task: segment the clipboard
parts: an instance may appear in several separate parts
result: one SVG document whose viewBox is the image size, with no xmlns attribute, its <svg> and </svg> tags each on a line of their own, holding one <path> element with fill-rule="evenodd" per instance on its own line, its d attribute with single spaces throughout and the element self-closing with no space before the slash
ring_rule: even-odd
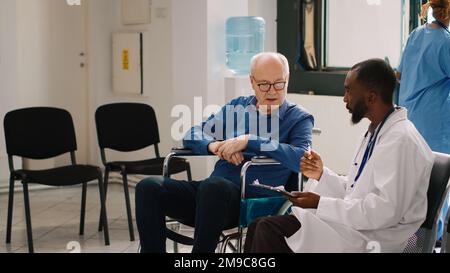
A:
<svg viewBox="0 0 450 273">
<path fill-rule="evenodd" d="M 295 198 L 295 197 L 292 193 L 285 190 L 283 186 L 274 187 L 272 186 L 262 184 L 257 180 L 256 180 L 249 186 L 252 186 L 260 188 L 277 192 L 283 194 L 285 197 L 290 198 Z"/>
</svg>

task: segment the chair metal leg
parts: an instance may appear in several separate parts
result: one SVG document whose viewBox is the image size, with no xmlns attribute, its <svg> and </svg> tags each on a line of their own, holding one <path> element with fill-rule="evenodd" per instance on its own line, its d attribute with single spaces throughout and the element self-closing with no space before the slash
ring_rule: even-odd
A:
<svg viewBox="0 0 450 273">
<path fill-rule="evenodd" d="M 105 168 L 104 186 L 105 198 L 105 202 L 107 198 L 108 185 L 109 181 L 109 172 L 110 172 L 108 168 Z"/>
<path fill-rule="evenodd" d="M 233 245 L 232 241 L 231 243 L 231 238 L 230 240 L 227 244 L 227 248 L 228 247 L 231 249 L 232 253 L 236 253 L 238 252 L 237 247 L 236 245 Z M 225 251 L 224 253 L 226 253 Z"/>
<path fill-rule="evenodd" d="M 300 191 L 303 192 L 304 190 L 304 181 L 307 179 L 302 173 L 299 178 L 300 178 Z"/>
<path fill-rule="evenodd" d="M 130 239 L 130 241 L 134 241 L 135 239 L 134 234 L 133 219 L 131 211 L 131 207 L 129 193 L 127 177 L 127 174 L 124 172 L 122 172 L 123 184 L 125 197 L 127 214 L 129 231 Z"/>
<path fill-rule="evenodd" d="M 105 195 L 101 174 L 98 180 L 99 189 L 101 206 L 101 221 L 103 228 L 104 235 L 105 245 L 110 245 L 109 234 L 108 224 L 107 217 L 106 208 Z"/>
<path fill-rule="evenodd" d="M 234 233 L 227 235 L 223 233 L 221 235 L 222 240 L 220 241 L 222 242 L 219 248 L 220 253 L 227 253 L 227 250 L 229 247 L 233 254 L 238 252 L 237 246 L 235 245 L 233 245 L 232 241 L 236 240 L 236 244 L 238 243 L 238 239 L 243 236 L 239 235 L 239 232 L 235 232 L 237 233 Z"/>
<path fill-rule="evenodd" d="M 81 206 L 80 215 L 80 225 L 79 234 L 80 236 L 84 235 L 85 216 L 86 202 L 87 183 L 83 183 L 82 188 Z"/>
<path fill-rule="evenodd" d="M 105 168 L 104 180 L 104 184 L 105 200 L 105 205 L 106 203 L 107 197 L 107 193 L 109 178 L 109 169 L 107 168 Z M 99 223 L 98 230 L 100 233 L 103 229 L 102 222 L 102 214 L 100 213 Z"/>
<path fill-rule="evenodd" d="M 180 233 L 180 229 L 181 225 L 180 223 L 174 223 L 173 225 L 172 223 L 170 229 L 177 233 Z M 179 253 L 179 249 L 178 242 L 174 241 L 173 242 L 173 247 L 174 253 Z"/>
<path fill-rule="evenodd" d="M 243 235 L 243 229 L 244 228 L 240 227 L 238 229 L 238 236 L 237 241 L 238 239 L 237 246 L 237 252 L 239 253 L 243 253 L 243 237 L 242 239 Z"/>
<path fill-rule="evenodd" d="M 220 249 L 220 253 L 225 254 L 226 252 L 227 246 L 231 238 L 230 236 L 225 236 L 225 239 L 224 239 Z"/>
<path fill-rule="evenodd" d="M 11 174 L 10 178 L 9 197 L 8 205 L 7 224 L 7 229 L 6 240 L 6 244 L 10 244 L 11 242 L 11 233 L 13 214 L 14 192 L 14 186 L 15 180 L 14 182 L 14 178 Z"/>
<path fill-rule="evenodd" d="M 24 202 L 26 221 L 27 231 L 27 235 L 28 243 L 29 253 L 33 253 L 34 251 L 33 241 L 32 232 L 32 228 L 30 210 L 29 195 L 28 188 L 28 184 L 24 181 L 22 181 L 23 186 Z"/>
<path fill-rule="evenodd" d="M 173 244 L 174 249 L 174 253 L 179 253 L 179 250 L 178 243 L 174 241 L 173 243 L 174 245 Z"/>
<path fill-rule="evenodd" d="M 186 171 L 187 173 L 188 181 L 192 181 L 191 168 L 189 162 L 187 162 L 187 167 Z"/>
</svg>

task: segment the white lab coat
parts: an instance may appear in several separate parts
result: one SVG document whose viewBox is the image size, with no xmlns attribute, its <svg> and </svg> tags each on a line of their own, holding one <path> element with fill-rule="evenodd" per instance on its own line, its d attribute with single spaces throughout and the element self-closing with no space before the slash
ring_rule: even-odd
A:
<svg viewBox="0 0 450 273">
<path fill-rule="evenodd" d="M 425 219 L 427 210 L 427 191 L 434 157 L 429 147 L 411 122 L 407 118 L 407 109 L 398 107 L 387 120 L 379 133 L 373 153 L 356 184 L 351 188 L 368 143 L 370 134 L 363 139 L 353 161 L 347 177 L 339 176 L 325 167 L 320 182 L 312 180 L 308 181 L 306 190 L 322 195 L 317 210 L 309 210 L 293 207 L 293 214 L 300 220 L 301 228 L 294 235 L 286 239 L 287 243 L 294 252 L 370 252 L 374 250 L 384 252 L 402 252 L 405 247 L 409 237 L 417 231 Z"/>
</svg>

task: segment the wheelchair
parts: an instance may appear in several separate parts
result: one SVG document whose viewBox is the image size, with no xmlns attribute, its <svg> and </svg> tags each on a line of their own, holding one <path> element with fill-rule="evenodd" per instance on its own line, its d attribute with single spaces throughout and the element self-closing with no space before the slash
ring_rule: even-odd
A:
<svg viewBox="0 0 450 273">
<path fill-rule="evenodd" d="M 266 166 L 281 165 L 276 160 L 266 157 L 256 156 L 244 164 L 241 170 L 241 191 L 240 212 L 239 223 L 237 227 L 231 227 L 222 233 L 219 249 L 221 253 L 225 253 L 228 246 L 233 252 L 242 253 L 243 247 L 243 241 L 244 231 L 251 223 L 255 219 L 259 217 L 275 215 L 284 215 L 289 213 L 292 205 L 285 197 L 278 197 L 254 198 L 250 199 L 245 197 L 246 187 L 246 174 L 248 169 L 253 166 Z M 193 245 L 194 241 L 193 238 L 183 235 L 179 233 L 180 227 L 180 223 L 192 227 L 194 223 L 188 223 L 174 219 L 167 219 L 166 224 L 170 225 L 175 228 L 167 228 L 167 238 L 174 242 L 174 252 L 178 253 L 178 243 L 185 245 Z M 163 177 L 169 177 L 169 164 L 172 159 L 177 157 L 210 156 L 208 155 L 200 155 L 194 154 L 191 150 L 182 148 L 174 148 L 165 159 L 163 166 Z M 306 177 L 298 173 L 292 173 L 290 178 L 285 186 L 288 191 L 303 191 L 305 181 L 307 181 Z M 321 135 L 322 130 L 318 128 L 313 128 L 312 134 L 317 136 Z M 236 245 L 230 242 L 236 240 Z M 235 230 L 229 233 L 224 233 L 231 230 Z"/>
<path fill-rule="evenodd" d="M 253 166 L 265 166 L 282 165 L 273 159 L 266 157 L 257 156 L 243 164 L 240 175 L 241 185 L 240 212 L 239 223 L 237 227 L 228 227 L 228 230 L 222 233 L 219 248 L 221 253 L 225 253 L 228 246 L 233 252 L 242 253 L 243 247 L 243 241 L 244 229 L 248 227 L 254 219 L 265 216 L 278 215 L 282 215 L 290 212 L 291 203 L 284 197 L 245 198 L 247 182 L 246 184 L 246 174 L 248 169 Z M 174 242 L 174 252 L 178 253 L 178 243 L 185 245 L 193 245 L 194 242 L 193 238 L 183 235 L 179 233 L 180 227 L 180 223 L 189 226 L 193 227 L 193 223 L 188 223 L 178 219 L 167 219 L 166 224 L 170 225 L 174 228 L 167 228 L 167 237 Z M 174 148 L 165 159 L 163 170 L 163 176 L 169 177 L 169 164 L 172 159 L 177 157 L 210 156 L 193 154 L 191 150 L 182 148 Z M 285 186 L 287 191 L 299 191 L 299 174 L 293 172 Z M 301 189 L 303 189 L 303 183 L 304 179 L 301 179 Z M 236 245 L 230 242 L 236 240 Z M 227 234 L 225 232 L 233 230 Z"/>
</svg>

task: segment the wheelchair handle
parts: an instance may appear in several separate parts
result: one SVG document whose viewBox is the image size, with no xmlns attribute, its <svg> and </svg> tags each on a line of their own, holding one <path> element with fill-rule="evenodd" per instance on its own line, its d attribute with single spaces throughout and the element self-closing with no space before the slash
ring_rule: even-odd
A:
<svg viewBox="0 0 450 273">
<path fill-rule="evenodd" d="M 246 183 L 246 174 L 248 169 L 252 166 L 259 166 L 266 165 L 264 166 L 271 165 L 281 165 L 281 163 L 271 158 L 262 156 L 255 156 L 257 157 L 253 157 L 251 161 L 247 161 L 243 166 L 241 169 L 241 175 L 240 173 L 241 183 L 241 199 L 245 199 Z"/>
<path fill-rule="evenodd" d="M 166 157 L 163 164 L 163 176 L 165 177 L 169 177 L 169 164 L 170 160 L 174 157 L 181 156 L 179 157 L 196 156 L 215 156 L 211 154 L 205 155 L 200 154 L 196 154 L 190 149 L 184 148 L 180 147 L 182 148 L 172 148 L 171 151 Z"/>
<path fill-rule="evenodd" d="M 319 128 L 313 128 L 312 130 L 312 134 L 315 135 L 321 135 L 322 134 L 322 130 Z"/>
<path fill-rule="evenodd" d="M 174 156 L 184 156 L 195 155 L 191 149 L 183 148 L 172 148 L 171 153 L 174 153 Z"/>
</svg>

